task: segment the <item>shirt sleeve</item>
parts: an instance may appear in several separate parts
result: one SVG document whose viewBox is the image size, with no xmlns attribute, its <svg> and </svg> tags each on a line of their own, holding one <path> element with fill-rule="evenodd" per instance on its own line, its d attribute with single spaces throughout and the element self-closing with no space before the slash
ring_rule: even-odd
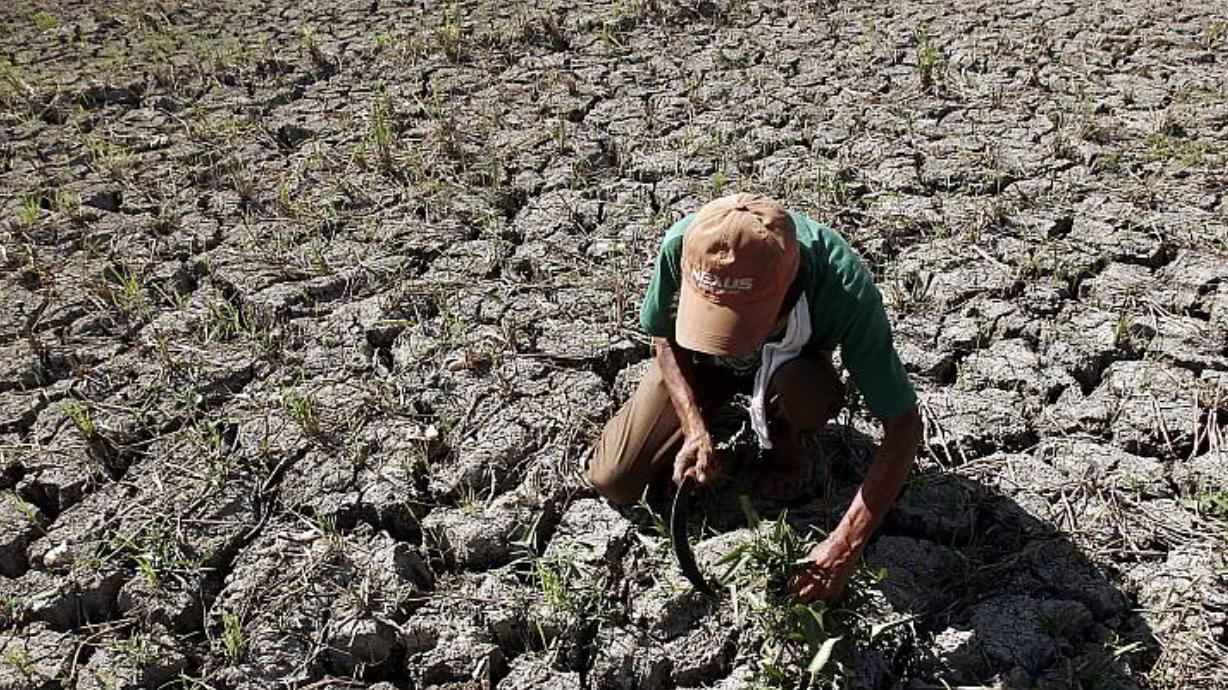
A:
<svg viewBox="0 0 1228 690">
<path fill-rule="evenodd" d="M 658 254 L 652 278 L 640 308 L 640 326 L 647 334 L 658 337 L 673 338 L 675 333 L 675 321 L 681 277 L 681 238 L 666 237 Z"/>
<path fill-rule="evenodd" d="M 845 367 L 865 399 L 872 414 L 878 419 L 887 420 L 899 417 L 916 404 L 916 394 L 894 346 L 890 327 L 878 291 L 874 289 L 866 295 L 851 321 L 841 345 L 841 357 Z"/>
</svg>

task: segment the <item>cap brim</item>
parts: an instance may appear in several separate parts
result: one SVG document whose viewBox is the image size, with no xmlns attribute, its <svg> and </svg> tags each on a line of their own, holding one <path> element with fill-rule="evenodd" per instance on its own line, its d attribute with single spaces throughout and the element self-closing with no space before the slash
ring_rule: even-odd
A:
<svg viewBox="0 0 1228 690">
<path fill-rule="evenodd" d="M 716 356 L 743 357 L 756 351 L 766 339 L 776 321 L 784 295 L 772 295 L 756 302 L 738 304 L 736 308 L 711 302 L 685 281 L 681 287 L 675 329 L 675 340 L 681 346 L 687 349 Z"/>
</svg>

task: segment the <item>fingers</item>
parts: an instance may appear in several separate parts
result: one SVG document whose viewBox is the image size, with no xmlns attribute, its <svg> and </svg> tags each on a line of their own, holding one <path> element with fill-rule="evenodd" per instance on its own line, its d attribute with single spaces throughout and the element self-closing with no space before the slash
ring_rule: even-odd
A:
<svg viewBox="0 0 1228 690">
<path fill-rule="evenodd" d="M 695 471 L 700 455 L 696 447 L 691 442 L 687 441 L 678 453 L 675 458 L 673 470 L 673 481 L 675 485 L 680 484 L 683 478 L 687 475 L 696 476 Z"/>
<path fill-rule="evenodd" d="M 831 576 L 826 570 L 812 565 L 805 566 L 789 580 L 789 588 L 794 595 L 795 600 L 801 603 L 808 603 L 818 600 L 829 601 L 834 598 L 833 583 Z"/>
<path fill-rule="evenodd" d="M 700 485 L 705 485 L 719 477 L 719 466 L 715 459 L 715 453 L 710 444 L 702 440 L 692 441 L 688 439 L 676 457 L 673 476 L 675 484 L 680 483 L 684 476 L 693 476 Z"/>
<path fill-rule="evenodd" d="M 680 484 L 685 472 L 689 466 L 686 455 L 685 447 L 675 458 L 673 466 L 672 479 L 675 485 Z"/>
<path fill-rule="evenodd" d="M 700 485 L 705 485 L 711 480 L 711 464 L 710 457 L 701 453 L 695 464 L 691 467 L 691 473 Z"/>
</svg>

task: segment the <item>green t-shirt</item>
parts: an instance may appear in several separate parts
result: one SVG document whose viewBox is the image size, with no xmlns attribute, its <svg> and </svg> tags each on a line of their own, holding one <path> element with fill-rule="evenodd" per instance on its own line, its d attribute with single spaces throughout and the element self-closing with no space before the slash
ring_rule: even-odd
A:
<svg viewBox="0 0 1228 690">
<path fill-rule="evenodd" d="M 840 348 L 843 363 L 875 417 L 893 420 L 916 404 L 916 395 L 893 345 L 891 332 L 879 293 L 869 272 L 856 254 L 834 230 L 796 212 L 793 216 L 801 255 L 800 268 L 811 313 L 811 336 L 807 349 L 829 351 Z M 674 338 L 678 296 L 680 287 L 683 234 L 694 218 L 693 213 L 675 224 L 667 231 L 658 255 L 653 277 L 640 309 L 640 325 L 651 336 Z M 740 373 L 752 373 L 758 368 L 761 354 L 757 352 L 750 356 L 736 359 L 713 357 L 716 363 Z"/>
</svg>

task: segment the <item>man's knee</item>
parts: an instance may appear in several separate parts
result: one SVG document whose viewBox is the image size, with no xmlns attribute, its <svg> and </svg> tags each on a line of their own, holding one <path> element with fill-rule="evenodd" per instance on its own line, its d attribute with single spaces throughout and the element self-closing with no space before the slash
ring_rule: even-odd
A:
<svg viewBox="0 0 1228 690">
<path fill-rule="evenodd" d="M 845 388 L 838 374 L 829 360 L 819 357 L 801 356 L 783 364 L 774 374 L 769 387 L 769 394 L 782 414 L 797 431 L 815 430 L 834 418 L 845 405 Z"/>
<path fill-rule="evenodd" d="M 611 462 L 603 462 L 599 455 L 599 448 L 594 454 L 584 475 L 585 481 L 604 498 L 617 505 L 627 505 L 637 502 L 646 485 L 624 471 L 620 472 L 618 464 Z"/>
</svg>

